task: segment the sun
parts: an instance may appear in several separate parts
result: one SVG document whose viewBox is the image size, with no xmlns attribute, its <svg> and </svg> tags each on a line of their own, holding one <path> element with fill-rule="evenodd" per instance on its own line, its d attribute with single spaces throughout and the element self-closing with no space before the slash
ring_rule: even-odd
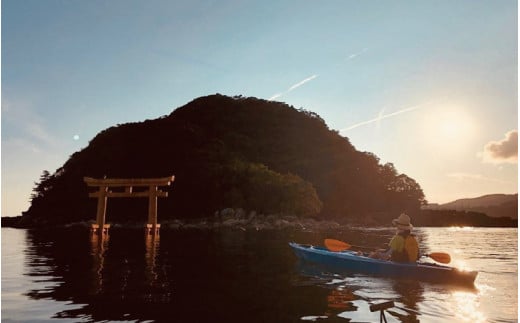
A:
<svg viewBox="0 0 520 323">
<path fill-rule="evenodd" d="M 475 133 L 475 123 L 471 114 L 461 107 L 451 106 L 435 108 L 428 115 L 424 129 L 426 136 L 433 145 L 440 146 L 446 149 L 453 148 L 457 148 L 467 144 L 471 140 Z"/>
<path fill-rule="evenodd" d="M 453 110 L 449 110 L 451 111 L 446 111 L 441 114 L 437 122 L 437 127 L 438 135 L 442 138 L 446 139 L 461 140 L 471 132 L 472 122 L 468 116 L 463 113 L 459 111 Z"/>
</svg>

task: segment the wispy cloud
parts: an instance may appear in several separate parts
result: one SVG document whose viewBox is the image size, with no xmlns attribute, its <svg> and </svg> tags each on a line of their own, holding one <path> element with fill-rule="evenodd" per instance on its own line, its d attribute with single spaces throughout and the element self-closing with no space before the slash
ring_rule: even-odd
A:
<svg viewBox="0 0 520 323">
<path fill-rule="evenodd" d="M 2 117 L 7 124 L 11 124 L 18 129 L 23 139 L 34 143 L 40 146 L 43 145 L 50 147 L 54 147 L 59 144 L 59 140 L 50 133 L 46 127 L 44 119 L 31 109 L 31 104 L 26 102 L 16 102 L 10 101 L 5 98 L 2 98 L 2 110 L 3 114 Z"/>
<path fill-rule="evenodd" d="M 467 180 L 485 182 L 505 183 L 509 184 L 513 182 L 507 181 L 495 178 L 487 177 L 481 174 L 469 173 L 460 172 L 456 172 L 454 173 L 450 173 L 446 175 L 447 177 L 454 178 L 454 179 L 462 181 Z"/>
<path fill-rule="evenodd" d="M 274 100 L 296 89 L 309 82 L 318 77 L 318 76 L 319 75 L 315 74 L 302 80 L 289 87 L 285 92 L 278 93 L 270 97 L 268 100 Z"/>
<path fill-rule="evenodd" d="M 518 160 L 518 130 L 515 129 L 510 131 L 505 134 L 504 138 L 498 141 L 491 141 L 486 144 L 483 151 L 478 154 L 482 161 L 486 163 L 500 164 L 507 163 L 513 164 L 517 164 Z"/>
<path fill-rule="evenodd" d="M 393 112 L 392 113 L 384 114 L 384 109 L 380 112 L 378 116 L 375 118 L 357 123 L 345 128 L 341 129 L 340 132 L 348 131 L 362 126 L 374 123 L 379 122 L 384 119 L 390 118 L 395 116 L 416 110 L 421 108 L 430 103 L 426 103 L 424 104 L 416 105 Z"/>
</svg>

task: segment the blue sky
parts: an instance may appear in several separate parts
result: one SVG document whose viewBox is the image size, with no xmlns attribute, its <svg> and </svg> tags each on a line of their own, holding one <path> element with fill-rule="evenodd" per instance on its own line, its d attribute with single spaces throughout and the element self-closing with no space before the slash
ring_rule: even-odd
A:
<svg viewBox="0 0 520 323">
<path fill-rule="evenodd" d="M 16 215 L 28 208 L 31 191 L 43 170 L 53 172 L 63 164 L 71 154 L 85 147 L 98 132 L 112 125 L 160 117 L 198 97 L 215 93 L 250 96 L 280 101 L 318 113 L 332 129 L 349 138 L 358 150 L 371 152 L 419 182 L 430 202 L 441 202 L 493 193 L 516 193 L 518 185 L 517 147 L 518 101 L 518 15 L 517 0 L 492 1 L 355 1 L 351 0 L 325 1 L 163 1 L 99 0 L 85 1 L 63 0 L 2 0 L 2 139 L 2 215 Z"/>
</svg>

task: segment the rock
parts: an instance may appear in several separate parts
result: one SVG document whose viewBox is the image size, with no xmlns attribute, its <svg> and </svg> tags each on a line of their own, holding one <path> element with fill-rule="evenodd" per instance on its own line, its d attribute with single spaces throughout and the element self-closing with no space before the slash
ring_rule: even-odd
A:
<svg viewBox="0 0 520 323">
<path fill-rule="evenodd" d="M 222 222 L 222 225 L 227 227 L 242 226 L 246 224 L 245 221 L 245 220 L 233 218 L 229 219 L 228 219 Z"/>
<path fill-rule="evenodd" d="M 245 218 L 246 214 L 246 212 L 241 208 L 239 208 L 235 210 L 235 217 L 238 218 Z"/>
<path fill-rule="evenodd" d="M 235 210 L 231 208 L 227 208 L 220 211 L 220 216 L 224 218 L 225 217 L 233 217 L 235 214 Z"/>
<path fill-rule="evenodd" d="M 184 227 L 184 223 L 180 220 L 174 219 L 176 220 L 171 220 L 163 224 L 168 228 L 173 229 L 180 229 Z"/>
</svg>

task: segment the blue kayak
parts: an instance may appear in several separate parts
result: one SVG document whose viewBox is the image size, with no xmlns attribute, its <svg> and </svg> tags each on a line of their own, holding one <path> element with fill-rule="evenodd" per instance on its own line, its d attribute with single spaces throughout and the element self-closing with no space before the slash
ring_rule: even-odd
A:
<svg viewBox="0 0 520 323">
<path fill-rule="evenodd" d="M 340 269 L 350 272 L 381 276 L 406 278 L 424 281 L 466 285 L 473 284 L 477 276 L 478 272 L 460 270 L 456 268 L 442 265 L 427 263 L 402 263 L 371 258 L 361 255 L 354 251 L 346 251 L 338 252 L 330 251 L 323 247 L 304 245 L 291 242 L 290 245 L 298 258 L 305 261 L 315 263 Z"/>
</svg>

